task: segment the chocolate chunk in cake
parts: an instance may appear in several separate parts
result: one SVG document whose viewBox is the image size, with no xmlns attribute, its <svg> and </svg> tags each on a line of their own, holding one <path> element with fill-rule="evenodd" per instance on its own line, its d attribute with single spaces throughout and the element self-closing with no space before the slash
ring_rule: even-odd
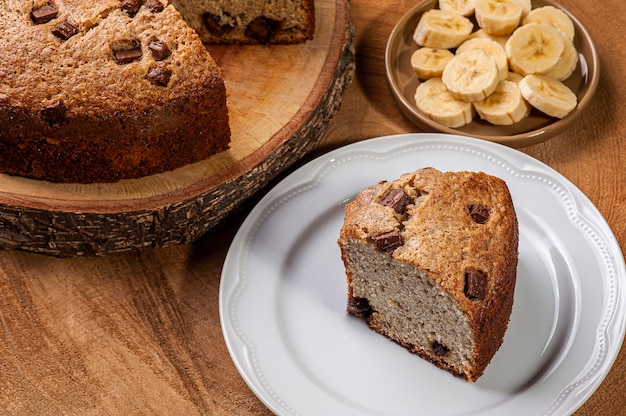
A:
<svg viewBox="0 0 626 416">
<path fill-rule="evenodd" d="M 33 22 L 37 24 L 41 24 L 46 23 L 57 17 L 58 13 L 58 10 L 53 3 L 49 3 L 42 6 L 35 8 L 31 12 L 31 18 Z"/>
<path fill-rule="evenodd" d="M 161 1 L 157 0 L 147 0 L 144 5 L 145 8 L 154 13 L 156 13 L 160 12 L 164 10 L 165 6 Z"/>
<path fill-rule="evenodd" d="M 260 43 L 268 43 L 271 39 L 275 32 L 278 28 L 281 22 L 261 16 L 250 22 L 246 29 L 245 35 L 250 38 L 254 39 Z"/>
<path fill-rule="evenodd" d="M 64 21 L 56 26 L 53 30 L 52 33 L 59 38 L 63 40 L 67 40 L 78 32 L 76 27 L 66 21 Z"/>
<path fill-rule="evenodd" d="M 171 55 L 171 52 L 167 46 L 162 42 L 158 40 L 153 40 L 149 43 L 148 47 L 151 52 L 153 57 L 156 61 L 160 61 L 165 59 Z"/>
<path fill-rule="evenodd" d="M 356 298 L 350 297 L 348 300 L 347 311 L 351 314 L 360 317 L 364 318 L 370 315 L 372 311 L 370 304 L 366 298 Z"/>
<path fill-rule="evenodd" d="M 141 48 L 138 47 L 133 49 L 120 50 L 114 51 L 114 58 L 117 63 L 121 65 L 130 63 L 136 61 L 140 60 L 142 56 Z"/>
<path fill-rule="evenodd" d="M 478 224 L 484 224 L 488 220 L 489 216 L 489 209 L 479 204 L 472 204 L 468 206 L 468 207 L 471 218 Z"/>
<path fill-rule="evenodd" d="M 382 233 L 372 237 L 375 247 L 380 251 L 389 252 L 394 250 L 402 245 L 402 238 L 400 232 L 397 230 L 391 230 L 393 231 Z"/>
<path fill-rule="evenodd" d="M 435 340 L 432 344 L 432 349 L 435 355 L 438 356 L 442 357 L 447 355 L 450 349 Z"/>
<path fill-rule="evenodd" d="M 479 270 L 473 270 L 465 273 L 465 285 L 464 292 L 467 297 L 472 300 L 484 300 L 487 292 L 487 277 L 485 273 Z"/>
<path fill-rule="evenodd" d="M 222 16 L 214 15 L 216 14 L 207 13 L 203 14 L 202 19 L 207 29 L 212 35 L 221 36 L 229 32 L 234 29 L 233 25 L 226 22 L 230 22 L 234 21 L 228 13 L 224 12 Z"/>
<path fill-rule="evenodd" d="M 39 117 L 47 124 L 52 127 L 64 122 L 66 119 L 65 114 L 66 110 L 63 102 L 59 100 L 50 106 L 45 108 L 41 109 L 39 113 Z"/>
<path fill-rule="evenodd" d="M 145 78 L 150 82 L 155 85 L 162 86 L 166 86 L 169 82 L 172 72 L 168 69 L 164 67 L 156 66 L 152 66 L 149 70 Z"/>
<path fill-rule="evenodd" d="M 128 15 L 132 17 L 136 15 L 139 10 L 141 6 L 141 0 L 122 0 L 120 7 L 120 9 L 127 13 Z"/>
<path fill-rule="evenodd" d="M 382 205 L 388 206 L 394 209 L 398 213 L 403 214 L 406 206 L 414 202 L 413 201 L 412 198 L 408 195 L 401 189 L 392 189 L 385 197 L 381 202 Z"/>
</svg>

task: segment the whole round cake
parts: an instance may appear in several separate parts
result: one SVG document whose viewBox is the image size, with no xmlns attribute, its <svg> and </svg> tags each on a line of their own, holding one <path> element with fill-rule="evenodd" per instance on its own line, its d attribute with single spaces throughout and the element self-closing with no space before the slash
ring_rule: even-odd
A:
<svg viewBox="0 0 626 416">
<path fill-rule="evenodd" d="M 346 270 L 348 289 L 348 312 L 366 320 L 371 328 L 443 369 L 471 381 L 479 378 L 502 343 L 512 309 L 518 256 L 518 223 L 512 200 L 505 182 L 496 177 L 476 172 L 443 172 L 427 167 L 389 182 L 385 181 L 363 191 L 346 206 L 346 215 L 338 240 Z"/>
<path fill-rule="evenodd" d="M 0 172 L 50 181 L 88 183 L 137 178 L 170 170 L 205 159 L 228 148 L 230 136 L 226 91 L 222 73 L 202 43 L 223 40 L 230 43 L 271 43 L 302 42 L 313 37 L 312 1 L 273 1 L 273 8 L 254 8 L 258 15 L 248 15 L 246 27 L 223 23 L 217 31 L 216 24 L 225 15 L 240 22 L 233 7 L 239 4 L 232 1 L 176 2 L 190 15 L 182 16 L 174 5 L 164 0 L 114 0 L 92 1 L 52 0 L 10 0 L 0 2 L 0 152 Z M 199 22 L 203 29 L 203 39 L 188 23 Z M 291 22 L 287 12 L 301 16 L 302 25 Z"/>
</svg>

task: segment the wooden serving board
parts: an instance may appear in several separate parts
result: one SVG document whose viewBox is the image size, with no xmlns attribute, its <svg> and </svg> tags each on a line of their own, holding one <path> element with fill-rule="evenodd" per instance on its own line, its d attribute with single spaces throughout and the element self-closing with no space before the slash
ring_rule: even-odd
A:
<svg viewBox="0 0 626 416">
<path fill-rule="evenodd" d="M 125 180 L 111 184 L 59 184 L 0 174 L 0 248 L 25 250 L 63 257 L 89 255 L 101 255 L 190 242 L 201 236 L 257 190 L 312 149 L 322 138 L 340 104 L 344 90 L 350 82 L 354 71 L 353 30 L 349 19 L 348 0 L 316 0 L 316 30 L 314 39 L 302 45 L 250 46 L 208 46 L 209 50 L 223 71 L 227 90 L 232 136 L 231 149 L 207 160 L 172 171 L 135 180 Z"/>
</svg>

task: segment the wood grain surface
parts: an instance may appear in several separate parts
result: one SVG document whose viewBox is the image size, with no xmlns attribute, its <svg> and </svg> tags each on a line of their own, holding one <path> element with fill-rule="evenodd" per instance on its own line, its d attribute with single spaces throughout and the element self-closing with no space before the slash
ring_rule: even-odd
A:
<svg viewBox="0 0 626 416">
<path fill-rule="evenodd" d="M 267 191 L 267 187 L 256 193 L 212 230 L 193 243 L 105 257 L 59 258 L 21 251 L 0 251 L 0 415 L 267 415 L 271 414 L 249 389 L 230 360 L 221 332 L 218 310 L 218 292 L 222 265 L 233 235 L 255 202 Z M 593 37 L 601 58 L 601 78 L 597 94 L 582 118 L 568 131 L 549 141 L 520 150 L 553 167 L 579 187 L 591 200 L 607 220 L 624 252 L 626 245 L 626 114 L 625 49 L 626 3 L 621 0 L 590 2 L 586 0 L 562 0 L 562 4 L 578 17 Z M 356 73 L 341 105 L 321 143 L 299 163 L 342 145 L 382 135 L 419 131 L 397 109 L 385 83 L 383 57 L 386 40 L 396 21 L 416 2 L 396 0 L 353 0 L 350 4 L 352 21 L 355 27 Z M 626 346 L 622 349 L 611 370 L 596 392 L 574 413 L 578 416 L 626 416 Z"/>
</svg>

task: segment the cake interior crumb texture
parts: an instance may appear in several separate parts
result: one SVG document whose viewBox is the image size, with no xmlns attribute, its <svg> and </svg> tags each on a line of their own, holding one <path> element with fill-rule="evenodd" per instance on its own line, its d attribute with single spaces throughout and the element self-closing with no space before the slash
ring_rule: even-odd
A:
<svg viewBox="0 0 626 416">
<path fill-rule="evenodd" d="M 176 7 L 185 18 L 189 24 L 199 35 L 204 42 L 211 43 L 223 43 L 246 44 L 266 43 L 285 44 L 300 43 L 313 38 L 315 24 L 314 5 L 313 0 L 267 0 L 261 1 L 239 0 L 172 0 L 172 4 Z"/>
<path fill-rule="evenodd" d="M 518 256 L 518 224 L 511 197 L 504 181 L 484 173 L 466 172 L 442 172 L 427 167 L 393 181 L 380 183 L 361 192 L 346 208 L 346 216 L 338 240 L 346 270 L 348 289 L 348 312 L 365 319 L 371 328 L 439 367 L 472 382 L 481 377 L 503 340 L 512 308 Z"/>
</svg>

